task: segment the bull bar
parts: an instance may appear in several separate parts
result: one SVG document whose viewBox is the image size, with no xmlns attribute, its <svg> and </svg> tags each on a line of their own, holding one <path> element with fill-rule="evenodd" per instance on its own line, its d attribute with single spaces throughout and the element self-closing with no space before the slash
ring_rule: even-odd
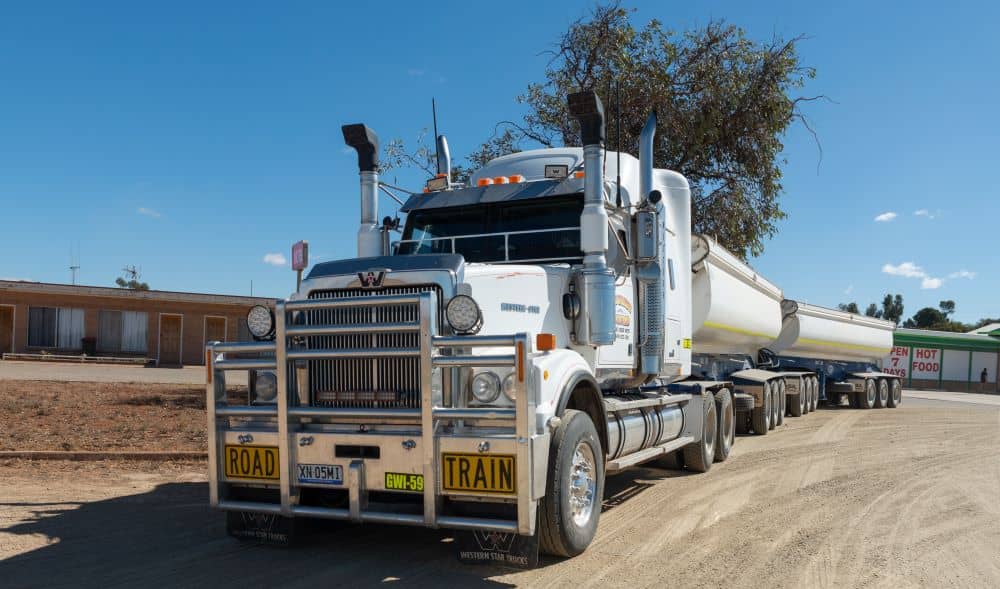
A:
<svg viewBox="0 0 1000 589">
<path fill-rule="evenodd" d="M 209 491 L 211 507 L 223 510 L 256 512 L 290 517 L 295 516 L 471 530 L 483 530 L 531 535 L 535 532 L 537 501 L 544 495 L 546 451 L 548 447 L 548 434 L 535 420 L 536 399 L 528 386 L 531 341 L 527 334 L 451 336 L 437 334 L 437 299 L 429 292 L 418 294 L 284 301 L 275 306 L 275 341 L 244 343 L 210 343 L 206 346 Z M 349 502 L 349 508 L 318 507 L 298 504 L 298 485 L 293 483 L 292 438 L 306 419 L 392 419 L 419 420 L 423 482 L 423 515 L 368 510 L 364 459 L 352 460 L 344 472 L 344 482 Z M 441 500 L 445 495 L 440 482 L 441 442 L 450 435 L 441 431 L 441 422 L 489 420 L 513 426 L 514 442 L 517 520 L 471 517 L 441 514 Z M 420 357 L 421 404 L 419 409 L 318 407 L 293 404 L 290 399 L 303 400 L 289 388 L 289 361 L 364 356 L 412 355 Z M 418 349 L 288 349 L 288 337 L 332 334 L 345 326 L 286 325 L 287 316 L 297 311 L 416 303 L 419 307 L 419 322 L 375 326 L 359 325 L 348 328 L 408 330 L 420 333 Z M 218 420 L 231 417 L 274 418 L 277 423 L 277 437 L 280 504 L 229 499 L 223 496 L 220 453 L 229 425 Z M 452 369 L 475 367 L 512 366 L 515 373 L 515 408 L 454 406 L 447 375 Z M 230 405 L 226 402 L 225 372 L 241 370 L 275 370 L 278 394 L 276 406 Z M 431 384 L 433 368 L 442 368 L 442 404 L 437 406 Z M 513 348 L 510 354 L 473 356 L 469 353 L 472 348 Z M 274 353 L 274 358 L 230 359 L 225 354 Z M 379 434 L 364 434 L 375 439 Z"/>
</svg>

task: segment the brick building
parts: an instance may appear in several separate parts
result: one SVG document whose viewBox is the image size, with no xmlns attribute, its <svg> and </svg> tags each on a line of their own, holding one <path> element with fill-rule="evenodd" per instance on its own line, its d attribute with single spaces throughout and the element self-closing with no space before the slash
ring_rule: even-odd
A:
<svg viewBox="0 0 1000 589">
<path fill-rule="evenodd" d="M 261 304 L 273 308 L 275 300 L 266 298 L 150 290 L 143 291 L 115 288 L 0 280 L 0 353 L 35 353 L 82 354 L 86 345 L 99 355 L 122 357 L 143 357 L 159 365 L 204 364 L 204 344 L 209 341 L 242 341 L 250 339 L 245 323 L 246 311 L 253 305 Z"/>
</svg>

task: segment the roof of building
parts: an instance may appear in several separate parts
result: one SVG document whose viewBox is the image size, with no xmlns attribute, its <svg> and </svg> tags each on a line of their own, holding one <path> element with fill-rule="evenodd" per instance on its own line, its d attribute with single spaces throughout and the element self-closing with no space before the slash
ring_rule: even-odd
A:
<svg viewBox="0 0 1000 589">
<path fill-rule="evenodd" d="M 979 334 L 996 335 L 1000 335 L 1000 323 L 992 323 L 967 332 L 970 334 Z"/>
<path fill-rule="evenodd" d="M 56 295 L 83 296 L 137 299 L 154 301 L 240 305 L 249 306 L 257 304 L 273 304 L 275 299 L 267 297 L 257 297 L 233 295 L 155 290 L 135 290 L 124 288 L 20 281 L 0 280 L 0 295 L 6 292 L 35 293 Z"/>
<path fill-rule="evenodd" d="M 894 344 L 903 345 L 935 348 L 934 347 L 994 352 L 1000 351 L 1000 339 L 981 334 L 974 334 L 907 328 L 897 328 L 894 334 Z"/>
</svg>

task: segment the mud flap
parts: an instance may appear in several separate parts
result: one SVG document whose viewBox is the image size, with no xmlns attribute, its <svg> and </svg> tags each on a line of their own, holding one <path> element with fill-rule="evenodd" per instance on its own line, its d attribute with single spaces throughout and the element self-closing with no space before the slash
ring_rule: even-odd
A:
<svg viewBox="0 0 1000 589">
<path fill-rule="evenodd" d="M 534 568 L 538 565 L 539 549 L 538 535 L 524 536 L 512 533 L 506 533 L 477 530 L 472 531 L 455 531 L 455 544 L 458 551 L 458 560 L 467 564 L 496 564 L 526 569 Z"/>
<path fill-rule="evenodd" d="M 269 514 L 239 511 L 226 511 L 226 530 L 228 535 L 244 541 L 277 546 L 288 546 L 292 544 L 295 535 L 296 519 Z"/>
</svg>

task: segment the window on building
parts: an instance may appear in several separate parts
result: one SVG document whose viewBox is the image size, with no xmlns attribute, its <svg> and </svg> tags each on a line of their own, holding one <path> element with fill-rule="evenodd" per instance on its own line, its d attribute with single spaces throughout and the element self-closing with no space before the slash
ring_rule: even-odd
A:
<svg viewBox="0 0 1000 589">
<path fill-rule="evenodd" d="M 102 310 L 99 315 L 98 351 L 109 353 L 125 352 L 130 353 L 147 353 L 148 316 L 147 312 Z"/>
<path fill-rule="evenodd" d="M 29 347 L 46 347 L 72 350 L 81 349 L 84 335 L 84 309 L 70 308 L 29 307 L 28 343 Z"/>
</svg>

